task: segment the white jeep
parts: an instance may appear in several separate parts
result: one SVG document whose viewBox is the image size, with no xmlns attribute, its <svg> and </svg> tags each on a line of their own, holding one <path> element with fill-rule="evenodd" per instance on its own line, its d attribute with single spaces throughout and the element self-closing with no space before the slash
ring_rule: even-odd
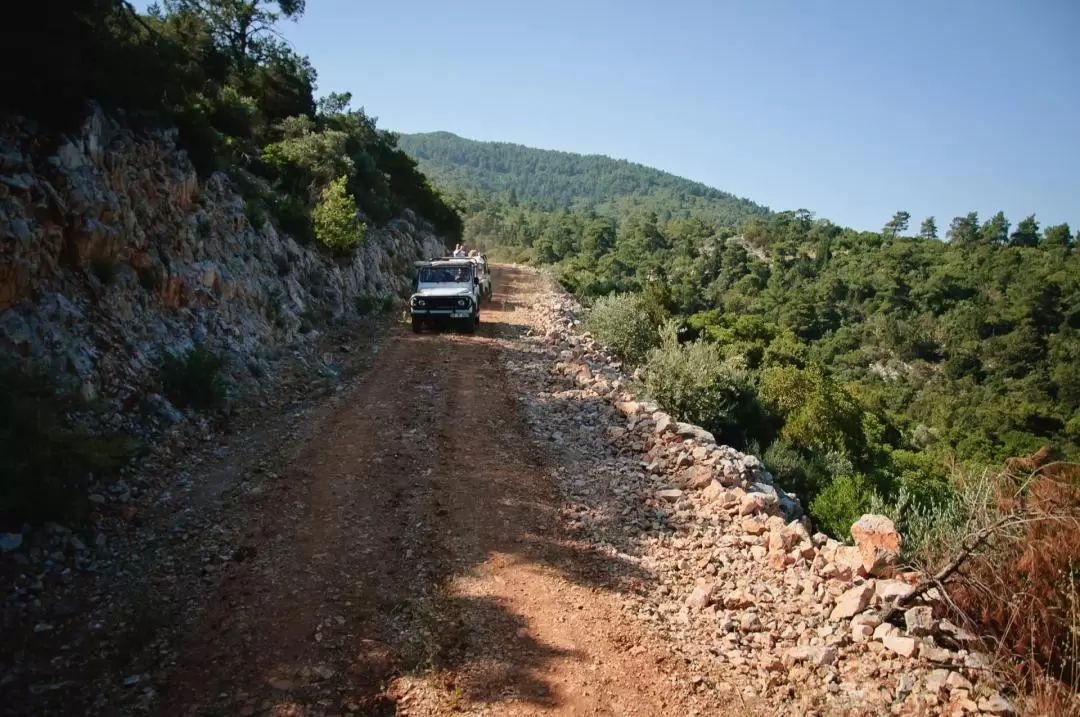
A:
<svg viewBox="0 0 1080 717">
<path fill-rule="evenodd" d="M 468 258 L 477 265 L 477 275 L 480 280 L 480 292 L 482 298 L 490 300 L 492 295 L 492 287 L 491 272 L 486 260 L 486 256 L 482 254 L 477 254 Z"/>
<path fill-rule="evenodd" d="M 473 333 L 480 322 L 481 281 L 477 263 L 468 258 L 449 258 L 415 263 L 418 272 L 416 292 L 410 297 L 409 306 L 413 331 L 418 334 L 425 325 L 433 325 L 450 320 L 468 333 Z"/>
</svg>

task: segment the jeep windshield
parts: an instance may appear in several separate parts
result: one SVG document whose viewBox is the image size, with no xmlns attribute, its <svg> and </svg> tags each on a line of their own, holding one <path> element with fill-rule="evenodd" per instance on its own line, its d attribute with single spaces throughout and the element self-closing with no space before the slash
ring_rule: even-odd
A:
<svg viewBox="0 0 1080 717">
<path fill-rule="evenodd" d="M 466 267 L 425 267 L 420 269 L 419 276 L 419 283 L 423 284 L 440 283 L 469 283 L 472 279 L 472 271 Z"/>
</svg>

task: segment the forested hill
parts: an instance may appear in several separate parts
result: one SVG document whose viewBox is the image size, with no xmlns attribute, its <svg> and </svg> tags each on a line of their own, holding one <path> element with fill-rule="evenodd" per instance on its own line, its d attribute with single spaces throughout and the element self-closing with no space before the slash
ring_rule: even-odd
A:
<svg viewBox="0 0 1080 717">
<path fill-rule="evenodd" d="M 799 494 L 818 525 L 840 536 L 862 512 L 886 510 L 911 533 L 922 509 L 944 517 L 966 475 L 1046 447 L 1053 457 L 1080 459 L 1080 237 L 1066 224 L 1043 226 L 1031 215 L 1012 224 L 1001 211 L 983 220 L 974 211 L 951 218 L 941 240 L 934 216 L 912 227 L 909 212 L 899 211 L 877 232 L 859 232 L 801 210 L 749 218 L 735 229 L 699 218 L 665 220 L 646 208 L 609 217 L 586 211 L 547 211 L 491 193 L 473 192 L 464 198 L 464 241 L 510 260 L 548 265 L 564 286 L 593 307 L 588 329 L 626 360 L 643 368 L 648 392 L 675 415 L 708 428 L 722 441 L 760 456 L 783 486 Z"/>
<path fill-rule="evenodd" d="M 474 190 L 508 196 L 543 210 L 591 209 L 599 213 L 619 217 L 628 216 L 643 211 L 654 211 L 661 221 L 679 217 L 697 217 L 733 227 L 752 216 L 769 217 L 769 209 L 746 199 L 651 167 L 599 155 L 583 155 L 567 152 L 537 149 L 509 143 L 475 141 L 445 132 L 400 135 L 399 146 L 418 160 L 420 168 L 442 188 L 459 192 Z"/>
</svg>

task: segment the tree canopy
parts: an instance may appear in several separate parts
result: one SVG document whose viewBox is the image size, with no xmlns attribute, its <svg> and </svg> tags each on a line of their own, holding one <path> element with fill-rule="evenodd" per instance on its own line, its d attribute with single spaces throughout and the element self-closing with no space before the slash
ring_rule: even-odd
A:
<svg viewBox="0 0 1080 717">
<path fill-rule="evenodd" d="M 588 303 L 612 294 L 643 297 L 638 308 L 628 302 L 598 303 L 594 327 L 617 346 L 637 346 L 626 357 L 665 375 L 649 379 L 677 409 L 707 424 L 721 439 L 762 456 L 782 485 L 799 493 L 820 523 L 838 533 L 874 501 L 933 503 L 949 492 L 948 474 L 958 465 L 986 466 L 1048 446 L 1061 458 L 1080 459 L 1080 260 L 1069 225 L 1040 229 L 1034 216 L 1021 220 L 1014 230 L 1000 211 L 982 223 L 973 211 L 951 220 L 947 241 L 938 240 L 934 218 L 924 219 L 917 237 L 907 236 L 910 214 L 898 211 L 878 233 L 847 229 L 804 209 L 749 216 L 736 226 L 676 209 L 663 217 L 642 201 L 637 210 L 606 215 L 596 208 L 546 210 L 558 201 L 527 202 L 529 184 L 506 176 L 499 185 L 515 187 L 516 201 L 482 187 L 455 188 L 464 214 L 465 241 L 517 259 L 551 265 L 561 283 Z M 652 331 L 668 317 L 677 322 L 680 342 L 703 341 L 716 348 L 678 353 Z M 724 400 L 714 416 L 686 396 L 702 396 L 704 382 Z M 615 309 L 649 313 L 645 337 Z M 641 347 L 660 345 L 646 359 Z"/>
<path fill-rule="evenodd" d="M 447 191 L 479 190 L 508 198 L 512 207 L 515 202 L 526 203 L 547 211 L 590 210 L 606 216 L 623 217 L 642 211 L 652 211 L 662 221 L 678 217 L 696 217 L 734 227 L 749 216 L 769 217 L 768 209 L 749 200 L 646 166 L 603 156 L 534 149 L 516 144 L 474 141 L 444 132 L 400 136 L 400 146 L 418 160 L 421 170 Z"/>
<path fill-rule="evenodd" d="M 308 59 L 294 51 L 276 31 L 279 21 L 300 19 L 306 6 L 303 0 L 167 0 L 140 15 L 125 0 L 89 0 L 77 4 L 61 0 L 44 0 L 31 4 L 0 27 L 2 44 L 29 63 L 8 63 L 0 72 L 5 87 L 0 108 L 34 118 L 50 131 L 66 131 L 84 119 L 88 101 L 95 101 L 135 128 L 178 127 L 180 144 L 201 174 L 227 170 L 245 194 L 251 218 L 261 221 L 265 214 L 281 229 L 301 239 L 314 237 L 311 212 L 331 183 L 344 178 L 346 195 L 356 198 L 358 217 L 366 223 L 382 223 L 411 208 L 452 239 L 460 234 L 461 220 L 397 143 L 397 135 L 377 128 L 376 121 L 361 109 L 350 109 L 351 97 L 341 93 L 315 101 L 316 73 Z M 254 176 L 270 182 L 269 192 L 249 179 Z"/>
</svg>

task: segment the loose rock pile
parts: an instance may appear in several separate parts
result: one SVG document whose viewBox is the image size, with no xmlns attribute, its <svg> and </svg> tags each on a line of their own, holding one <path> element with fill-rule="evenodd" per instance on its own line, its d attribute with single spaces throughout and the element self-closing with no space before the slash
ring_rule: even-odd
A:
<svg viewBox="0 0 1080 717">
<path fill-rule="evenodd" d="M 796 714 L 1013 714 L 1013 708 L 990 673 L 990 661 L 975 636 L 945 619 L 934 590 L 924 592 L 885 622 L 880 617 L 891 602 L 910 598 L 923 576 L 899 566 L 901 539 L 888 517 L 867 514 L 852 527 L 853 546 L 814 532 L 796 499 L 780 489 L 758 459 L 717 443 L 706 430 L 681 422 L 631 392 L 633 377 L 580 327 L 581 306 L 554 287 L 533 303 L 534 327 L 517 354 L 507 355 L 508 367 L 529 384 L 519 396 L 537 433 L 577 453 L 577 464 L 559 472 L 568 522 L 585 538 L 646 577 L 625 580 L 628 610 L 668 637 L 699 674 L 694 687 L 729 692 L 744 704 Z"/>
</svg>

